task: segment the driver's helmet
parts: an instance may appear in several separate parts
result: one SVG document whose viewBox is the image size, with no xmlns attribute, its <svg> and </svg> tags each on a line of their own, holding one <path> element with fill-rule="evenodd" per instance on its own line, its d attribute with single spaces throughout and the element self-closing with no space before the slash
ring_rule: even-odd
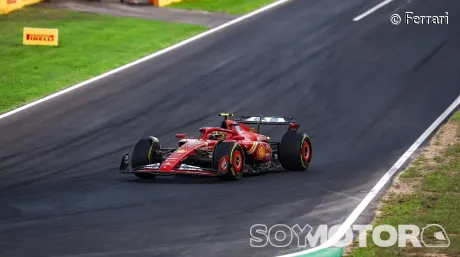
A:
<svg viewBox="0 0 460 257">
<path fill-rule="evenodd" d="M 215 131 L 211 132 L 211 135 L 209 139 L 212 140 L 221 140 L 225 139 L 225 134 L 223 132 L 219 131 Z"/>
</svg>

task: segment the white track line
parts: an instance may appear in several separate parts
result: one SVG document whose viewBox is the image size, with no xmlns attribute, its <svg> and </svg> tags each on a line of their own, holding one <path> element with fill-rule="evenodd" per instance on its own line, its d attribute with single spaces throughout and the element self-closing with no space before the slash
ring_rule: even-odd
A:
<svg viewBox="0 0 460 257">
<path fill-rule="evenodd" d="M 333 247 L 345 234 L 368 205 L 384 186 L 411 156 L 439 126 L 460 104 L 460 94 L 457 98 L 434 122 L 415 142 L 399 159 L 384 175 L 372 189 L 344 222 L 335 234 L 322 245 L 303 251 L 280 256 L 277 257 L 293 257 L 315 252 L 326 248 Z"/>
<path fill-rule="evenodd" d="M 393 1 L 395 0 L 386 0 L 384 1 L 370 9 L 369 10 L 354 18 L 353 21 L 358 21 L 370 14 L 384 6 Z"/>
<path fill-rule="evenodd" d="M 234 19 L 230 21 L 212 29 L 206 31 L 169 47 L 122 66 L 80 83 L 65 89 L 56 93 L 52 94 L 20 107 L 0 115 L 0 119 L 4 118 L 36 105 L 64 94 L 79 88 L 90 84 L 91 83 L 121 71 L 129 68 L 138 64 L 156 57 L 160 55 L 171 51 L 182 46 L 216 32 L 263 12 L 273 8 L 284 3 L 293 0 L 279 0 L 247 14 Z"/>
</svg>

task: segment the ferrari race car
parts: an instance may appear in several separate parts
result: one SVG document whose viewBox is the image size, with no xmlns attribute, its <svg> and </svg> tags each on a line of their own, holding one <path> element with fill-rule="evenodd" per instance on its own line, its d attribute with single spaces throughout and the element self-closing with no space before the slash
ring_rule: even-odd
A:
<svg viewBox="0 0 460 257">
<path fill-rule="evenodd" d="M 239 180 L 244 174 L 265 172 L 271 170 L 295 170 L 303 171 L 308 169 L 312 156 L 312 149 L 310 137 L 306 134 L 297 132 L 299 127 L 294 118 L 289 117 L 243 116 L 232 120 L 233 114 L 221 114 L 224 118 L 221 127 L 203 127 L 199 129 L 200 136 L 196 138 L 190 138 L 183 134 L 176 134 L 176 138 L 179 139 L 177 148 L 162 148 L 159 140 L 152 136 L 138 141 L 134 147 L 130 158 L 129 152 L 124 154 L 120 166 L 120 173 L 130 173 L 142 179 L 151 179 L 161 175 L 196 175 L 213 176 L 223 180 Z M 288 129 L 283 136 L 280 142 L 271 142 L 269 137 L 259 134 L 261 125 L 289 125 Z M 257 125 L 257 131 L 246 125 L 250 124 Z"/>
</svg>

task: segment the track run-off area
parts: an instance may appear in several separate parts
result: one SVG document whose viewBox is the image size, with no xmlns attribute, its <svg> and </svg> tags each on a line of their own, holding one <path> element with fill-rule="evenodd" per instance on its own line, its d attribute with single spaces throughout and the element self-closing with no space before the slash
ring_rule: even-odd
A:
<svg viewBox="0 0 460 257">
<path fill-rule="evenodd" d="M 275 256 L 301 251 L 294 244 L 284 248 L 250 246 L 250 228 L 255 224 L 307 224 L 313 227 L 323 224 L 334 225 L 343 223 L 352 213 L 359 214 L 355 222 L 362 224 L 371 220 L 379 192 L 371 191 L 380 180 L 429 128 L 459 97 L 460 2 L 455 0 L 409 1 L 320 0 L 295 0 L 280 2 L 253 15 L 238 19 L 229 26 L 217 27 L 206 34 L 163 52 L 76 87 L 71 91 L 0 117 L 0 247 L 2 256 L 92 256 Z M 295 116 L 301 125 L 299 130 L 308 133 L 313 143 L 313 161 L 308 172 L 281 172 L 243 178 L 238 182 L 225 183 L 213 178 L 190 178 L 168 177 L 145 181 L 117 173 L 121 158 L 141 137 L 156 136 L 165 147 L 174 147 L 177 133 L 197 134 L 199 127 L 220 125 L 219 111 L 245 115 Z M 389 19 L 394 13 L 403 16 L 406 11 L 417 15 L 449 15 L 449 24 L 392 24 Z M 278 141 L 283 131 L 264 126 L 261 131 Z M 358 213 L 354 211 L 369 193 L 378 195 Z"/>
</svg>

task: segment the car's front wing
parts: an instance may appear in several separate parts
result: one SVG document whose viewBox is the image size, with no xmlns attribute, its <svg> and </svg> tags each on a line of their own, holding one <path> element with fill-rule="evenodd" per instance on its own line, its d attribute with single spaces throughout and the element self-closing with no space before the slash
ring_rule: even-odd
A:
<svg viewBox="0 0 460 257">
<path fill-rule="evenodd" d="M 215 169 L 204 168 L 196 166 L 181 164 L 171 170 L 161 170 L 161 163 L 156 163 L 143 166 L 139 167 L 131 167 L 128 152 L 123 157 L 122 161 L 120 165 L 120 173 L 148 173 L 158 175 L 165 175 L 163 176 L 172 175 L 178 175 L 182 174 L 197 175 L 211 176 L 215 176 L 219 175 L 217 170 Z"/>
</svg>

